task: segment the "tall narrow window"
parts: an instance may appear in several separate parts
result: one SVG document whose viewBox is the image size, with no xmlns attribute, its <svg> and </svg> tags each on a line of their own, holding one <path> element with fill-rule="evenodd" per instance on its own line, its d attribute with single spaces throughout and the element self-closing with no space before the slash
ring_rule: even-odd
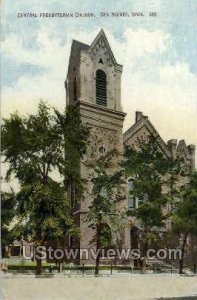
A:
<svg viewBox="0 0 197 300">
<path fill-rule="evenodd" d="M 128 182 L 128 193 L 129 191 L 128 200 L 128 209 L 132 209 L 136 208 L 136 199 L 132 194 L 133 189 L 133 185 L 134 185 L 132 180 L 130 179 Z"/>
<path fill-rule="evenodd" d="M 104 106 L 107 106 L 107 98 L 106 81 L 106 76 L 105 72 L 99 69 L 96 72 L 96 104 Z"/>
</svg>

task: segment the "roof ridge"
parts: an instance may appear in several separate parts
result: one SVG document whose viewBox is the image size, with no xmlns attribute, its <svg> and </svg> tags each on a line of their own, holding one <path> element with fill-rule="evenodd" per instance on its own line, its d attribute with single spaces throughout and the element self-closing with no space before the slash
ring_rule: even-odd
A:
<svg viewBox="0 0 197 300">
<path fill-rule="evenodd" d="M 74 43 L 80 44 L 85 46 L 90 47 L 90 45 L 84 43 L 75 39 L 73 39 L 72 41 L 72 45 Z"/>
</svg>

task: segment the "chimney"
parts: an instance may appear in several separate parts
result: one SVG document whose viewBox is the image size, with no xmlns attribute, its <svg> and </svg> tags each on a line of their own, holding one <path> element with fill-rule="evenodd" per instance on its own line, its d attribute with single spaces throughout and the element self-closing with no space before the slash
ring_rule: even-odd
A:
<svg viewBox="0 0 197 300">
<path fill-rule="evenodd" d="M 136 111 L 136 123 L 141 119 L 143 118 L 143 113 L 139 111 Z"/>
<path fill-rule="evenodd" d="M 167 142 L 168 146 L 169 149 L 173 158 L 177 157 L 176 156 L 176 155 L 177 140 L 176 139 L 172 139 Z"/>
</svg>

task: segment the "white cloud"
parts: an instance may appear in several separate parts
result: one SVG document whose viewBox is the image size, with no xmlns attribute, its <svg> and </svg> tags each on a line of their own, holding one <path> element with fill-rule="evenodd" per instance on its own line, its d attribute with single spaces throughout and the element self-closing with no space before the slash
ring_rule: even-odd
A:
<svg viewBox="0 0 197 300">
<path fill-rule="evenodd" d="M 11 87 L 7 87 L 2 90 L 2 116 L 8 116 L 11 112 L 18 111 L 23 114 L 35 111 L 38 103 L 41 98 L 61 109 L 65 108 L 65 93 L 64 82 L 66 78 L 68 62 L 72 39 L 77 39 L 90 42 L 94 39 L 97 32 L 92 32 L 91 36 L 85 32 L 67 35 L 67 41 L 65 45 L 60 44 L 62 41 L 51 38 L 52 33 L 51 29 L 45 27 L 38 31 L 37 40 L 33 42 L 38 46 L 38 50 L 30 50 L 23 47 L 22 42 L 18 37 L 12 35 L 5 40 L 2 44 L 2 50 L 18 63 L 27 63 L 36 65 L 45 68 L 44 74 L 35 76 L 26 75 L 19 78 L 15 86 Z"/>
<path fill-rule="evenodd" d="M 134 123 L 134 111 L 141 110 L 148 115 L 164 139 L 177 138 L 185 138 L 188 143 L 197 143 L 196 130 L 196 115 L 197 111 L 196 96 L 196 79 L 184 62 L 171 65 L 168 60 L 160 59 L 159 55 L 164 55 L 172 49 L 172 42 L 169 34 L 161 30 L 150 31 L 142 29 L 134 30 L 131 28 L 127 28 L 124 33 L 121 41 L 114 37 L 110 31 L 104 29 L 116 58 L 119 63 L 123 64 L 122 89 L 122 101 L 124 110 L 128 112 L 125 124 L 125 129 Z M 20 63 L 31 63 L 45 68 L 46 72 L 42 75 L 30 77 L 31 76 L 24 76 L 20 78 L 14 87 L 5 88 L 2 93 L 2 116 L 8 115 L 11 112 L 17 110 L 23 113 L 34 111 L 40 98 L 42 98 L 59 108 L 63 108 L 65 104 L 65 98 L 64 81 L 66 77 L 67 67 L 72 39 L 76 39 L 89 44 L 93 41 L 98 31 L 90 32 L 77 32 L 69 31 L 65 33 L 66 43 L 62 45 L 60 40 L 53 38 L 54 34 L 53 29 L 42 27 L 38 33 L 37 40 L 33 41 L 38 47 L 37 51 L 24 48 L 20 39 L 15 36 L 8 37 L 2 44 L 2 49 L 11 57 Z"/>
<path fill-rule="evenodd" d="M 156 53 L 157 55 L 162 53 L 169 48 L 171 44 L 171 40 L 169 35 L 161 30 L 158 29 L 152 32 L 142 29 L 135 30 L 128 27 L 124 32 L 123 37 L 123 41 L 119 42 L 108 30 L 105 31 L 106 33 L 113 51 L 118 62 L 120 62 L 124 67 L 129 65 L 130 67 L 138 59 L 142 57 L 147 55 Z"/>
<path fill-rule="evenodd" d="M 197 112 L 197 78 L 190 71 L 187 65 L 183 63 L 177 63 L 176 65 L 160 64 L 154 65 L 154 68 L 157 72 L 158 77 L 155 82 L 151 80 L 141 80 L 142 72 L 146 73 L 143 77 L 148 76 L 147 68 L 151 68 L 151 59 L 150 64 L 146 66 L 146 70 L 140 70 L 134 74 L 130 70 L 128 76 L 125 76 L 123 80 L 123 104 L 124 110 L 128 112 L 125 124 L 125 128 L 128 128 L 134 119 L 134 110 L 141 110 L 144 114 L 148 115 L 150 119 L 164 139 L 167 140 L 172 138 L 185 139 L 187 143 L 192 143 L 197 144 L 197 132 L 196 134 L 197 122 L 196 118 Z"/>
<path fill-rule="evenodd" d="M 174 54 L 172 52 L 172 41 L 169 34 L 161 30 L 156 30 L 151 32 L 141 29 L 136 31 L 128 27 L 124 33 L 124 42 L 118 42 L 110 32 L 106 32 L 108 37 L 116 58 L 119 63 L 123 64 L 122 87 L 122 99 L 123 109 L 127 114 L 126 120 L 124 126 L 125 130 L 132 125 L 134 121 L 134 112 L 139 109 L 146 115 L 148 115 L 153 124 L 159 132 L 162 137 L 166 140 L 173 138 L 181 139 L 185 139 L 187 143 L 192 143 L 197 145 L 197 87 L 197 77 L 191 73 L 187 64 L 182 61 L 173 65 L 166 59 L 159 57 L 162 55 L 167 57 Z"/>
</svg>

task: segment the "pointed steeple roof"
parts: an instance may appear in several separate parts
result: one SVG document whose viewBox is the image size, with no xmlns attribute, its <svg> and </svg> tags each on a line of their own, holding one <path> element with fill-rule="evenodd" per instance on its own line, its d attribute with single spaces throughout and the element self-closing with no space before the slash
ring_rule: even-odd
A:
<svg viewBox="0 0 197 300">
<path fill-rule="evenodd" d="M 102 28 L 94 40 L 91 45 L 88 45 L 79 41 L 75 40 L 72 41 L 71 51 L 70 54 L 68 70 L 70 69 L 70 68 L 79 56 L 81 51 L 87 51 L 92 58 L 93 59 L 99 49 L 102 48 L 107 57 L 107 59 L 109 66 L 115 65 L 114 66 L 122 71 L 122 65 L 121 65 L 117 63 L 115 58 L 103 29 Z"/>
<path fill-rule="evenodd" d="M 117 64 L 116 60 L 112 51 L 109 43 L 105 34 L 104 30 L 102 28 L 92 43 L 89 49 L 90 54 L 92 54 L 94 56 L 99 48 L 102 47 L 104 50 L 105 48 L 105 53 L 108 54 L 108 59 L 111 60 L 112 64 Z"/>
</svg>

